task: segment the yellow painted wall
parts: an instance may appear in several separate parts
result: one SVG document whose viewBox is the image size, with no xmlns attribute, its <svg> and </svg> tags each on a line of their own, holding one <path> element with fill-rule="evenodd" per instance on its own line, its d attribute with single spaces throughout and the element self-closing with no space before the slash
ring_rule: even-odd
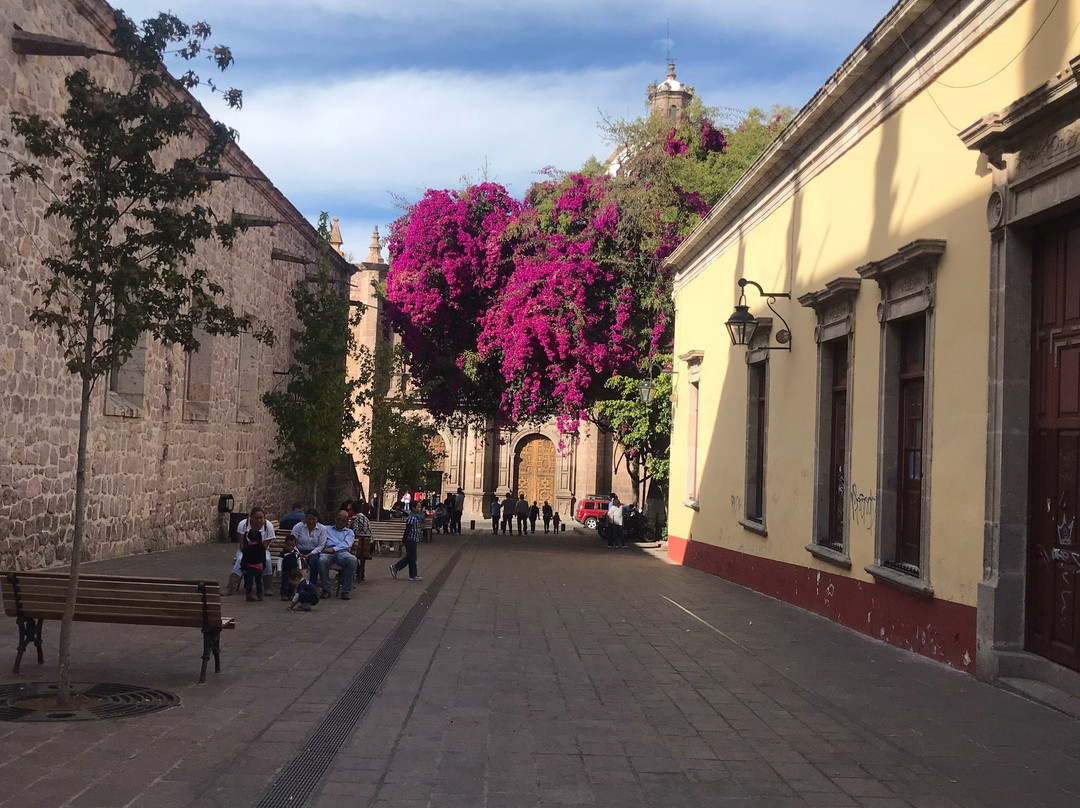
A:
<svg viewBox="0 0 1080 808">
<path fill-rule="evenodd" d="M 992 183 L 984 162 L 960 142 L 955 131 L 1009 104 L 1060 71 L 1079 50 L 1080 0 L 1063 0 L 1029 46 L 1024 47 L 1054 6 L 1052 0 L 1030 0 L 979 42 L 932 85 L 865 136 L 825 172 L 815 178 L 676 293 L 676 356 L 692 350 L 704 350 L 700 386 L 698 453 L 698 512 L 683 505 L 687 460 L 687 376 L 685 363 L 677 361 L 669 532 L 673 536 L 838 574 L 845 571 L 815 559 L 803 548 L 812 541 L 817 346 L 814 340 L 815 313 L 794 300 L 838 277 L 857 277 L 856 267 L 885 258 L 916 238 L 945 239 L 948 244 L 938 270 L 935 324 L 929 580 L 939 598 L 974 606 L 982 568 L 985 473 L 990 243 L 985 212 Z M 746 276 L 771 291 L 791 291 L 793 300 L 777 302 L 794 335 L 791 353 L 773 352 L 770 361 L 765 538 L 742 528 L 747 404 L 745 350 L 732 348 L 723 324 L 738 297 L 737 278 Z M 875 317 L 880 294 L 877 283 L 864 280 L 856 304 L 849 486 L 876 497 L 880 325 Z M 872 580 L 863 568 L 874 561 L 874 518 L 853 519 L 849 506 L 849 548 L 853 578 Z M 754 315 L 770 315 L 754 291 L 747 296 Z"/>
</svg>

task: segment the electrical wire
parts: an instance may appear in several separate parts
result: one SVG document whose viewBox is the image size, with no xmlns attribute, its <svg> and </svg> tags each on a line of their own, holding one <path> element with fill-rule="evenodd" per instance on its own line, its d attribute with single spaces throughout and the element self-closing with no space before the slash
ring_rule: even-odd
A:
<svg viewBox="0 0 1080 808">
<path fill-rule="evenodd" d="M 955 131 L 960 131 L 960 127 L 954 124 L 934 97 L 928 84 L 925 92 L 948 126 Z M 915 61 L 916 67 L 923 79 L 929 81 L 929 79 L 921 63 L 908 44 L 901 32 L 900 38 L 909 53 Z"/>
<path fill-rule="evenodd" d="M 1045 26 L 1060 4 L 1061 0 L 1055 0 L 1054 4 L 1038 27 L 1017 54 L 998 70 L 983 80 L 974 83 L 963 85 L 954 85 L 939 81 L 937 82 L 940 86 L 951 89 L 971 89 L 982 85 L 994 79 L 1015 62 L 1030 46 Z M 1077 30 L 1075 27 L 1069 38 L 1070 40 Z"/>
</svg>

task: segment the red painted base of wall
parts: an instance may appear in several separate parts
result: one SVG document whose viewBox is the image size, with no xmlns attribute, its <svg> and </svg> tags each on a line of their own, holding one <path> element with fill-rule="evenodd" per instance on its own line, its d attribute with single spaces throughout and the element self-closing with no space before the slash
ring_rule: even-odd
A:
<svg viewBox="0 0 1080 808">
<path fill-rule="evenodd" d="M 675 562 L 726 579 L 813 612 L 865 634 L 973 674 L 975 662 L 976 608 L 939 599 L 926 600 L 882 584 L 868 583 L 810 568 L 762 558 L 669 535 L 668 555 Z"/>
</svg>

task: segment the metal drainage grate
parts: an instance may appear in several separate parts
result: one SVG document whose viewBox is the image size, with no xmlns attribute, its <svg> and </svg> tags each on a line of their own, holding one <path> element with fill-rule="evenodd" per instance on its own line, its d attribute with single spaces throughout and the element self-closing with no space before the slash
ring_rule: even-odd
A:
<svg viewBox="0 0 1080 808">
<path fill-rule="evenodd" d="M 284 768 L 267 788 L 255 804 L 257 808 L 299 808 L 305 804 L 341 747 L 345 744 L 365 710 L 378 693 L 387 676 L 461 557 L 464 548 L 459 548 L 414 605 L 372 655 L 358 674 L 306 739 L 302 749 Z"/>
<path fill-rule="evenodd" d="M 181 701 L 177 695 L 163 691 L 139 686 L 108 683 L 71 683 L 71 706 L 67 708 L 59 707 L 56 701 L 58 685 L 54 683 L 21 683 L 0 685 L 0 721 L 36 722 L 101 720 L 130 717 L 152 713 L 179 705 Z"/>
</svg>

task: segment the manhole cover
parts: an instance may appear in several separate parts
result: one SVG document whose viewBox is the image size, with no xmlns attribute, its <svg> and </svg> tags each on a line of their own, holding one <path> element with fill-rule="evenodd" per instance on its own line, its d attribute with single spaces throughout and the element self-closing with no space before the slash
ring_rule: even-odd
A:
<svg viewBox="0 0 1080 808">
<path fill-rule="evenodd" d="M 138 686 L 107 683 L 71 683 L 71 706 L 66 708 L 59 707 L 56 700 L 58 685 L 48 683 L 0 684 L 0 721 L 65 721 L 98 720 L 128 717 L 146 714 L 176 706 L 180 703 L 179 697 L 172 693 Z"/>
</svg>

